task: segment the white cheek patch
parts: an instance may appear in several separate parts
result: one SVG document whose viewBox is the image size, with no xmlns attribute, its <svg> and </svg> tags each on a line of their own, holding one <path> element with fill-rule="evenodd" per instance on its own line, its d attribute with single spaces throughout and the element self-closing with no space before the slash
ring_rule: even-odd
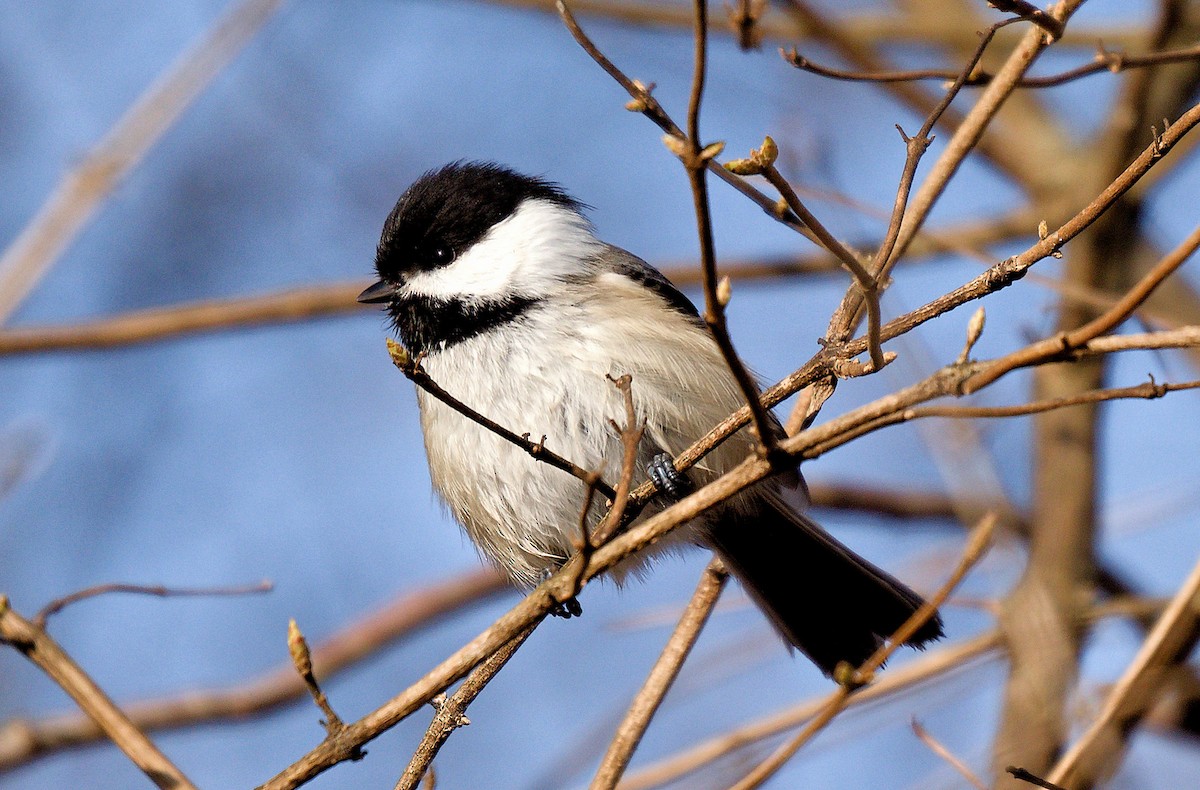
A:
<svg viewBox="0 0 1200 790">
<path fill-rule="evenodd" d="M 490 229 L 486 235 L 447 266 L 409 276 L 401 289 L 404 294 L 445 299 L 475 299 L 525 297 L 536 298 L 546 295 L 566 276 L 579 271 L 579 261 L 596 254 L 603 245 L 594 237 L 588 222 L 575 211 L 548 200 L 530 199 L 523 202 L 513 214 Z"/>
</svg>

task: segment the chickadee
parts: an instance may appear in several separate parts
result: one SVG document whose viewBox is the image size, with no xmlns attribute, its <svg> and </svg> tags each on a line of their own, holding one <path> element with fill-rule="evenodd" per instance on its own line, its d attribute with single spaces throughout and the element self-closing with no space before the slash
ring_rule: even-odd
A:
<svg viewBox="0 0 1200 790">
<path fill-rule="evenodd" d="M 555 184 L 490 163 L 454 163 L 424 174 L 402 195 L 384 225 L 374 264 L 379 278 L 357 300 L 385 305 L 405 348 L 420 358 L 432 379 L 463 402 L 514 431 L 545 437 L 546 447 L 613 482 L 620 476 L 624 447 L 611 421 L 625 422 L 624 397 L 608 379 L 630 374 L 637 419 L 646 421 L 633 485 L 653 476 L 665 489 L 705 485 L 751 454 L 756 440 L 744 428 L 681 476 L 668 461 L 745 403 L 713 338 L 691 302 L 658 271 L 634 255 L 597 239 L 580 203 Z M 763 481 L 613 569 L 618 579 L 643 567 L 651 555 L 692 542 L 714 549 L 786 639 L 830 675 L 841 660 L 858 666 L 922 604 L 921 596 L 845 547 L 786 501 L 788 494 L 804 491 L 797 474 Z M 533 587 L 562 565 L 575 550 L 585 489 L 580 480 L 537 460 L 419 389 L 418 399 L 432 483 L 482 554 L 522 587 Z M 943 635 L 936 615 L 907 641 L 916 648 Z M 672 505 L 672 495 L 661 492 L 640 517 Z M 594 525 L 604 510 L 598 503 L 589 516 Z"/>
</svg>

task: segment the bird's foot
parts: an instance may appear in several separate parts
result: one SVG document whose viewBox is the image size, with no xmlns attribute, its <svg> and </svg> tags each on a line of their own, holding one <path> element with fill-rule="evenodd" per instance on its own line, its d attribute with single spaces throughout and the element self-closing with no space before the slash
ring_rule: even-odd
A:
<svg viewBox="0 0 1200 790">
<path fill-rule="evenodd" d="M 677 502 L 693 492 L 694 487 L 685 474 L 677 470 L 670 455 L 663 453 L 658 453 L 646 467 L 647 475 L 660 491 Z"/>
<path fill-rule="evenodd" d="M 568 619 L 582 615 L 582 608 L 576 597 L 572 597 L 564 601 L 559 601 L 555 600 L 548 613 L 553 616 Z M 543 582 L 554 574 L 559 569 L 554 567 L 548 567 L 542 571 L 541 576 Z"/>
</svg>

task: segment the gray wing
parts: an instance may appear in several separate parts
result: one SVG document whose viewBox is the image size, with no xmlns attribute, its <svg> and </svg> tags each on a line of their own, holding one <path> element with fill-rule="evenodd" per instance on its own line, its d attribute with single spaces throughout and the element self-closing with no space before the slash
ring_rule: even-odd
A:
<svg viewBox="0 0 1200 790">
<path fill-rule="evenodd" d="M 709 329 L 691 300 L 681 292 L 657 269 L 632 253 L 612 245 L 605 245 L 605 249 L 592 261 L 598 270 L 618 273 L 642 285 L 662 298 L 670 307 L 686 317 L 707 333 Z M 777 480 L 789 494 L 790 505 L 801 511 L 807 506 L 809 497 L 807 487 L 798 471 L 788 470 L 777 475 Z M 768 416 L 776 438 L 783 438 L 785 434 L 783 427 L 773 413 L 768 411 Z"/>
<path fill-rule="evenodd" d="M 697 323 L 701 326 L 705 325 L 692 301 L 680 291 L 658 270 L 643 260 L 623 249 L 610 245 L 605 245 L 605 250 L 593 259 L 596 269 L 618 273 L 638 283 L 659 296 L 673 309 Z"/>
</svg>

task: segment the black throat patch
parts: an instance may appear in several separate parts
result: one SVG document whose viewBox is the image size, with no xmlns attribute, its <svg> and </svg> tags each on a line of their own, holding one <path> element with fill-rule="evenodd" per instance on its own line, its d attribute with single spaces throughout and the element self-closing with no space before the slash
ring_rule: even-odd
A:
<svg viewBox="0 0 1200 790">
<path fill-rule="evenodd" d="M 519 319 L 538 304 L 538 300 L 520 297 L 501 300 L 474 301 L 437 299 L 425 296 L 407 296 L 392 302 L 388 309 L 400 339 L 407 350 L 414 355 L 431 353 L 451 347 L 482 333 Z"/>
</svg>

